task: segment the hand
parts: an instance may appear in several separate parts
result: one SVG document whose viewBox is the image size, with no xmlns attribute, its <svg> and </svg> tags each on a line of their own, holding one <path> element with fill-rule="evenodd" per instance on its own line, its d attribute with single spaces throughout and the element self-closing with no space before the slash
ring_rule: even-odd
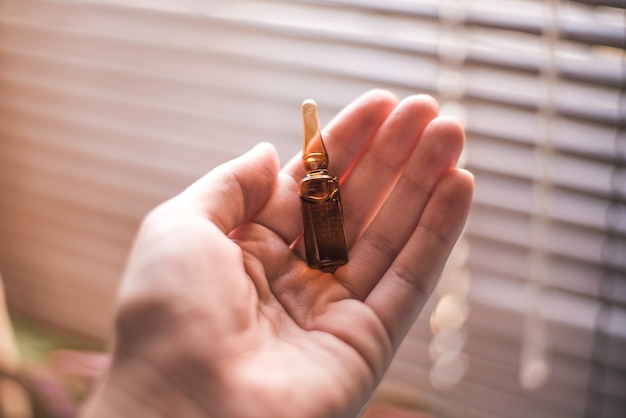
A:
<svg viewBox="0 0 626 418">
<path fill-rule="evenodd" d="M 124 275 L 120 293 L 114 350 L 111 366 L 83 412 L 84 417 L 345 417 L 357 415 L 384 373 L 394 353 L 434 287 L 450 251 L 462 229 L 470 206 L 473 183 L 472 175 L 455 167 L 465 139 L 461 125 L 450 119 L 437 117 L 437 103 L 428 96 L 412 96 L 399 103 L 390 92 L 372 91 L 354 101 L 333 120 L 323 134 L 331 161 L 330 172 L 341 178 L 343 206 L 350 261 L 331 274 L 308 268 L 303 258 L 297 181 L 305 175 L 298 155 L 279 172 L 278 156 L 271 145 L 262 143 L 243 156 L 218 167 L 177 196 L 152 211 L 141 226 Z"/>
</svg>

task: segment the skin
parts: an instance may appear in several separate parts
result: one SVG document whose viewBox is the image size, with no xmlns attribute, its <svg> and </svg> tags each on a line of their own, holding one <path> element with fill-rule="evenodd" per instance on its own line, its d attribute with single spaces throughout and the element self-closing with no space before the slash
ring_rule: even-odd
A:
<svg viewBox="0 0 626 418">
<path fill-rule="evenodd" d="M 356 417 L 382 377 L 397 348 L 433 290 L 447 258 L 464 225 L 472 199 L 473 175 L 455 167 L 465 140 L 462 126 L 450 118 L 437 117 L 437 103 L 429 96 L 412 96 L 400 101 L 388 91 L 374 90 L 362 95 L 336 116 L 323 133 L 331 163 L 329 171 L 341 178 L 342 198 L 350 261 L 332 274 L 308 268 L 303 258 L 297 181 L 305 175 L 298 155 L 280 170 L 276 150 L 270 144 L 260 144 L 248 153 L 213 170 L 177 196 L 156 208 L 144 219 L 128 261 L 120 291 L 112 363 L 81 413 L 83 418 L 120 416 L 163 417 L 294 417 Z"/>
</svg>

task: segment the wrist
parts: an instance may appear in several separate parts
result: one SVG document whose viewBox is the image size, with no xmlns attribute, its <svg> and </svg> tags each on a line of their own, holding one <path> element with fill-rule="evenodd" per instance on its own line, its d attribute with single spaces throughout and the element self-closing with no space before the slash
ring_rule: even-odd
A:
<svg viewBox="0 0 626 418">
<path fill-rule="evenodd" d="M 148 418 L 166 418 L 183 416 L 187 418 L 214 417 L 213 411 L 208 411 L 209 401 L 208 393 L 203 399 L 194 399 L 194 393 L 205 393 L 197 387 L 187 391 L 183 386 L 184 382 L 179 382 L 172 376 L 152 366 L 140 359 L 127 361 L 122 365 L 114 365 L 106 374 L 82 407 L 79 416 L 81 418 L 137 417 Z"/>
</svg>

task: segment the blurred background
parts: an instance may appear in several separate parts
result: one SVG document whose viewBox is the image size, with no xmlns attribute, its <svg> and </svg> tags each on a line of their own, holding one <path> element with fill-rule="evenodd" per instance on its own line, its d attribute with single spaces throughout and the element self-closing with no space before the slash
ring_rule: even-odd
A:
<svg viewBox="0 0 626 418">
<path fill-rule="evenodd" d="M 72 347 L 103 348 L 109 339 L 116 287 L 134 233 L 144 213 L 217 165 L 242 153 L 260 141 L 274 142 L 284 163 L 301 148 L 300 102 L 309 97 L 319 102 L 322 124 L 353 99 L 372 87 L 389 88 L 401 96 L 428 92 L 441 102 L 441 113 L 459 117 L 467 127 L 467 147 L 462 164 L 477 175 L 475 199 L 467 230 L 457 246 L 439 286 L 407 338 L 374 399 L 444 417 L 626 417 L 626 112 L 625 83 L 626 5 L 623 0 L 283 0 L 0 0 L 0 269 L 23 363 L 49 358 L 44 352 Z"/>
</svg>

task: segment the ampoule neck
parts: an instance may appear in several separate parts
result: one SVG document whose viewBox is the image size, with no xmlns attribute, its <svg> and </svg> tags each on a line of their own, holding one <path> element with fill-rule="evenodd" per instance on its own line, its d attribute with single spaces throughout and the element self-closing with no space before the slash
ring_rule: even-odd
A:
<svg viewBox="0 0 626 418">
<path fill-rule="evenodd" d="M 308 170 L 306 173 L 306 177 L 315 177 L 330 176 L 330 175 L 327 169 L 316 169 L 312 170 Z"/>
<path fill-rule="evenodd" d="M 302 158 L 305 170 L 308 172 L 323 170 L 328 170 L 328 157 L 324 148 L 323 151 L 317 150 L 305 154 Z"/>
</svg>

